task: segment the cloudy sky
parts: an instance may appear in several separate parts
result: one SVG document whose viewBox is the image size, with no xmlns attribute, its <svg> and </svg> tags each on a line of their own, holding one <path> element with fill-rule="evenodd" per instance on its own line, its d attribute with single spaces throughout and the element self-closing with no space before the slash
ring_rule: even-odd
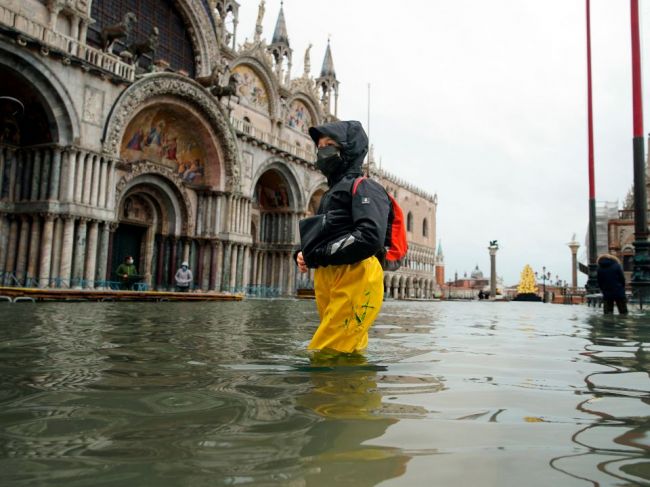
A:
<svg viewBox="0 0 650 487">
<path fill-rule="evenodd" d="M 516 284 L 525 263 L 540 271 L 543 266 L 562 279 L 570 280 L 570 253 L 566 244 L 574 233 L 584 243 L 588 221 L 585 0 L 412 0 L 400 2 L 379 0 L 285 0 L 284 8 L 293 55 L 293 75 L 302 74 L 304 49 L 312 42 L 312 74 L 318 76 L 329 34 L 336 71 L 340 82 L 339 117 L 367 122 L 367 83 L 371 84 L 370 136 L 383 168 L 439 196 L 437 236 L 442 240 L 448 279 L 456 270 L 461 276 L 477 265 L 487 274 L 489 270 L 488 242 L 497 238 L 500 245 L 497 269 L 507 285 Z M 629 2 L 622 0 L 591 0 L 592 50 L 595 139 L 596 188 L 598 201 L 622 201 L 633 181 Z M 241 0 L 238 43 L 253 37 L 258 1 Z M 280 6 L 280 0 L 267 0 L 263 36 L 270 40 Z M 646 53 L 650 39 L 650 2 L 641 0 L 642 48 Z M 644 109 L 646 134 L 650 129 L 650 87 L 644 79 Z"/>
</svg>

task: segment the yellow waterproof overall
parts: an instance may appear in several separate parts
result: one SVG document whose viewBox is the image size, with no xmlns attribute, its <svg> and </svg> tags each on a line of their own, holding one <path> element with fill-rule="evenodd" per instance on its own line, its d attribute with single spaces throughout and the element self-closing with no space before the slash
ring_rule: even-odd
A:
<svg viewBox="0 0 650 487">
<path fill-rule="evenodd" d="M 377 258 L 373 256 L 355 264 L 321 267 L 316 269 L 314 278 L 316 302 L 321 321 L 308 347 L 312 350 L 332 350 L 345 353 L 359 352 L 365 349 L 368 343 L 368 331 L 379 313 L 383 300 L 384 289 L 383 284 L 383 270 Z"/>
</svg>

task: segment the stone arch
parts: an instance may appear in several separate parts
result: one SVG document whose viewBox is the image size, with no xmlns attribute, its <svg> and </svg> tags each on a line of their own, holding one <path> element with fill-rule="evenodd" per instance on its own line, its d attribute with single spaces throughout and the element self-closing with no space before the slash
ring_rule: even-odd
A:
<svg viewBox="0 0 650 487">
<path fill-rule="evenodd" d="M 167 287 L 171 286 L 171 278 L 181 254 L 177 251 L 181 236 L 186 236 L 190 230 L 191 212 L 187 196 L 183 191 L 168 175 L 149 172 L 121 179 L 119 186 L 119 198 L 117 202 L 115 218 L 117 224 L 113 237 L 112 252 L 108 264 L 115 270 L 128 254 L 134 257 L 138 272 L 149 286 L 157 285 Z"/>
<path fill-rule="evenodd" d="M 137 165 L 118 182 L 115 193 L 115 204 L 116 212 L 115 219 L 119 220 L 120 211 L 122 207 L 124 198 L 134 186 L 147 185 L 156 189 L 166 202 L 169 216 L 170 228 L 169 235 L 179 236 L 193 234 L 194 230 L 191 201 L 187 190 L 178 176 L 172 170 L 150 163 L 142 163 Z"/>
<path fill-rule="evenodd" d="M 235 59 L 231 64 L 230 69 L 231 73 L 236 68 L 240 66 L 245 66 L 252 70 L 260 79 L 264 85 L 267 91 L 269 103 L 269 117 L 272 119 L 277 119 L 280 111 L 279 108 L 279 87 L 272 71 L 265 63 L 260 62 L 257 58 L 247 55 Z"/>
<path fill-rule="evenodd" d="M 304 92 L 301 91 L 296 93 L 287 100 L 287 111 L 289 112 L 293 103 L 297 101 L 303 104 L 308 110 L 312 126 L 321 125 L 323 117 L 322 113 L 319 109 L 318 103 L 314 101 L 312 96 Z M 285 116 L 285 125 L 288 125 L 286 118 L 287 113 Z"/>
<path fill-rule="evenodd" d="M 103 152 L 112 158 L 119 159 L 121 145 L 127 126 L 142 109 L 156 100 L 165 98 L 178 100 L 195 110 L 204 117 L 207 125 L 218 142 L 218 147 L 225 176 L 222 186 L 225 191 L 240 192 L 240 157 L 235 135 L 226 114 L 213 96 L 197 83 L 183 76 L 170 73 L 163 73 L 146 77 L 135 83 L 124 91 L 113 106 L 104 130 L 103 143 Z"/>
<path fill-rule="evenodd" d="M 269 170 L 276 170 L 285 180 L 289 189 L 290 208 L 294 211 L 302 211 L 306 204 L 303 199 L 303 192 L 300 186 L 298 178 L 293 168 L 280 159 L 274 158 L 270 158 L 259 167 L 252 179 L 251 192 L 248 196 L 255 199 L 255 189 L 261 177 Z"/>
<path fill-rule="evenodd" d="M 10 71 L 17 77 L 24 80 L 32 86 L 45 110 L 53 142 L 62 145 L 78 144 L 80 136 L 80 122 L 71 97 L 67 89 L 48 67 L 35 58 L 26 50 L 18 49 L 0 40 L 0 68 L 4 68 Z"/>
<path fill-rule="evenodd" d="M 309 215 L 316 214 L 317 209 L 323 194 L 327 191 L 328 187 L 326 182 L 321 182 L 309 192 L 309 196 L 306 201 L 306 207 L 304 208 L 304 212 Z"/>
</svg>

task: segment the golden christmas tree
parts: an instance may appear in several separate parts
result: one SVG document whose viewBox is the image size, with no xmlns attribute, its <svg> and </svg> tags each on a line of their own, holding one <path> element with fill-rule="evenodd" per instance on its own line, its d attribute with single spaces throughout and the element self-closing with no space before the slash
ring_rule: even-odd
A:
<svg viewBox="0 0 650 487">
<path fill-rule="evenodd" d="M 528 265 L 526 265 L 523 270 L 521 274 L 520 282 L 517 288 L 517 292 L 520 294 L 536 294 L 538 290 L 536 286 L 535 276 L 532 268 Z"/>
</svg>

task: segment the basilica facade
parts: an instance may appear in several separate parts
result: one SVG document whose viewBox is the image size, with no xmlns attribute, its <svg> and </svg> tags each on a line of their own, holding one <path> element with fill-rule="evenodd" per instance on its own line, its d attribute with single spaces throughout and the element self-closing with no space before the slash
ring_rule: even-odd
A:
<svg viewBox="0 0 650 487">
<path fill-rule="evenodd" d="M 318 77 L 311 74 L 311 46 L 304 46 L 304 71 L 296 76 L 292 71 L 293 56 L 282 6 L 269 43 L 261 27 L 266 11 L 265 2 L 250 7 L 258 10 L 256 26 L 239 26 L 239 4 L 233 0 L 0 0 L 0 285 L 89 289 L 107 287 L 115 278 L 115 270 L 128 254 L 133 257 L 147 289 L 172 290 L 174 274 L 182 261 L 190 262 L 196 291 L 244 292 L 254 295 L 292 295 L 298 287 L 310 287 L 312 275 L 299 275 L 292 257 L 299 241 L 297 221 L 315 212 L 327 183 L 314 166 L 315 150 L 306 128 L 337 119 L 339 86 L 329 42 Z M 369 172 L 400 202 L 407 216 L 410 245 L 406 266 L 385 276 L 386 294 L 396 298 L 431 298 L 436 292 L 436 197 L 378 168 L 369 157 Z M 238 42 L 242 28 L 249 30 L 246 42 Z"/>
</svg>

